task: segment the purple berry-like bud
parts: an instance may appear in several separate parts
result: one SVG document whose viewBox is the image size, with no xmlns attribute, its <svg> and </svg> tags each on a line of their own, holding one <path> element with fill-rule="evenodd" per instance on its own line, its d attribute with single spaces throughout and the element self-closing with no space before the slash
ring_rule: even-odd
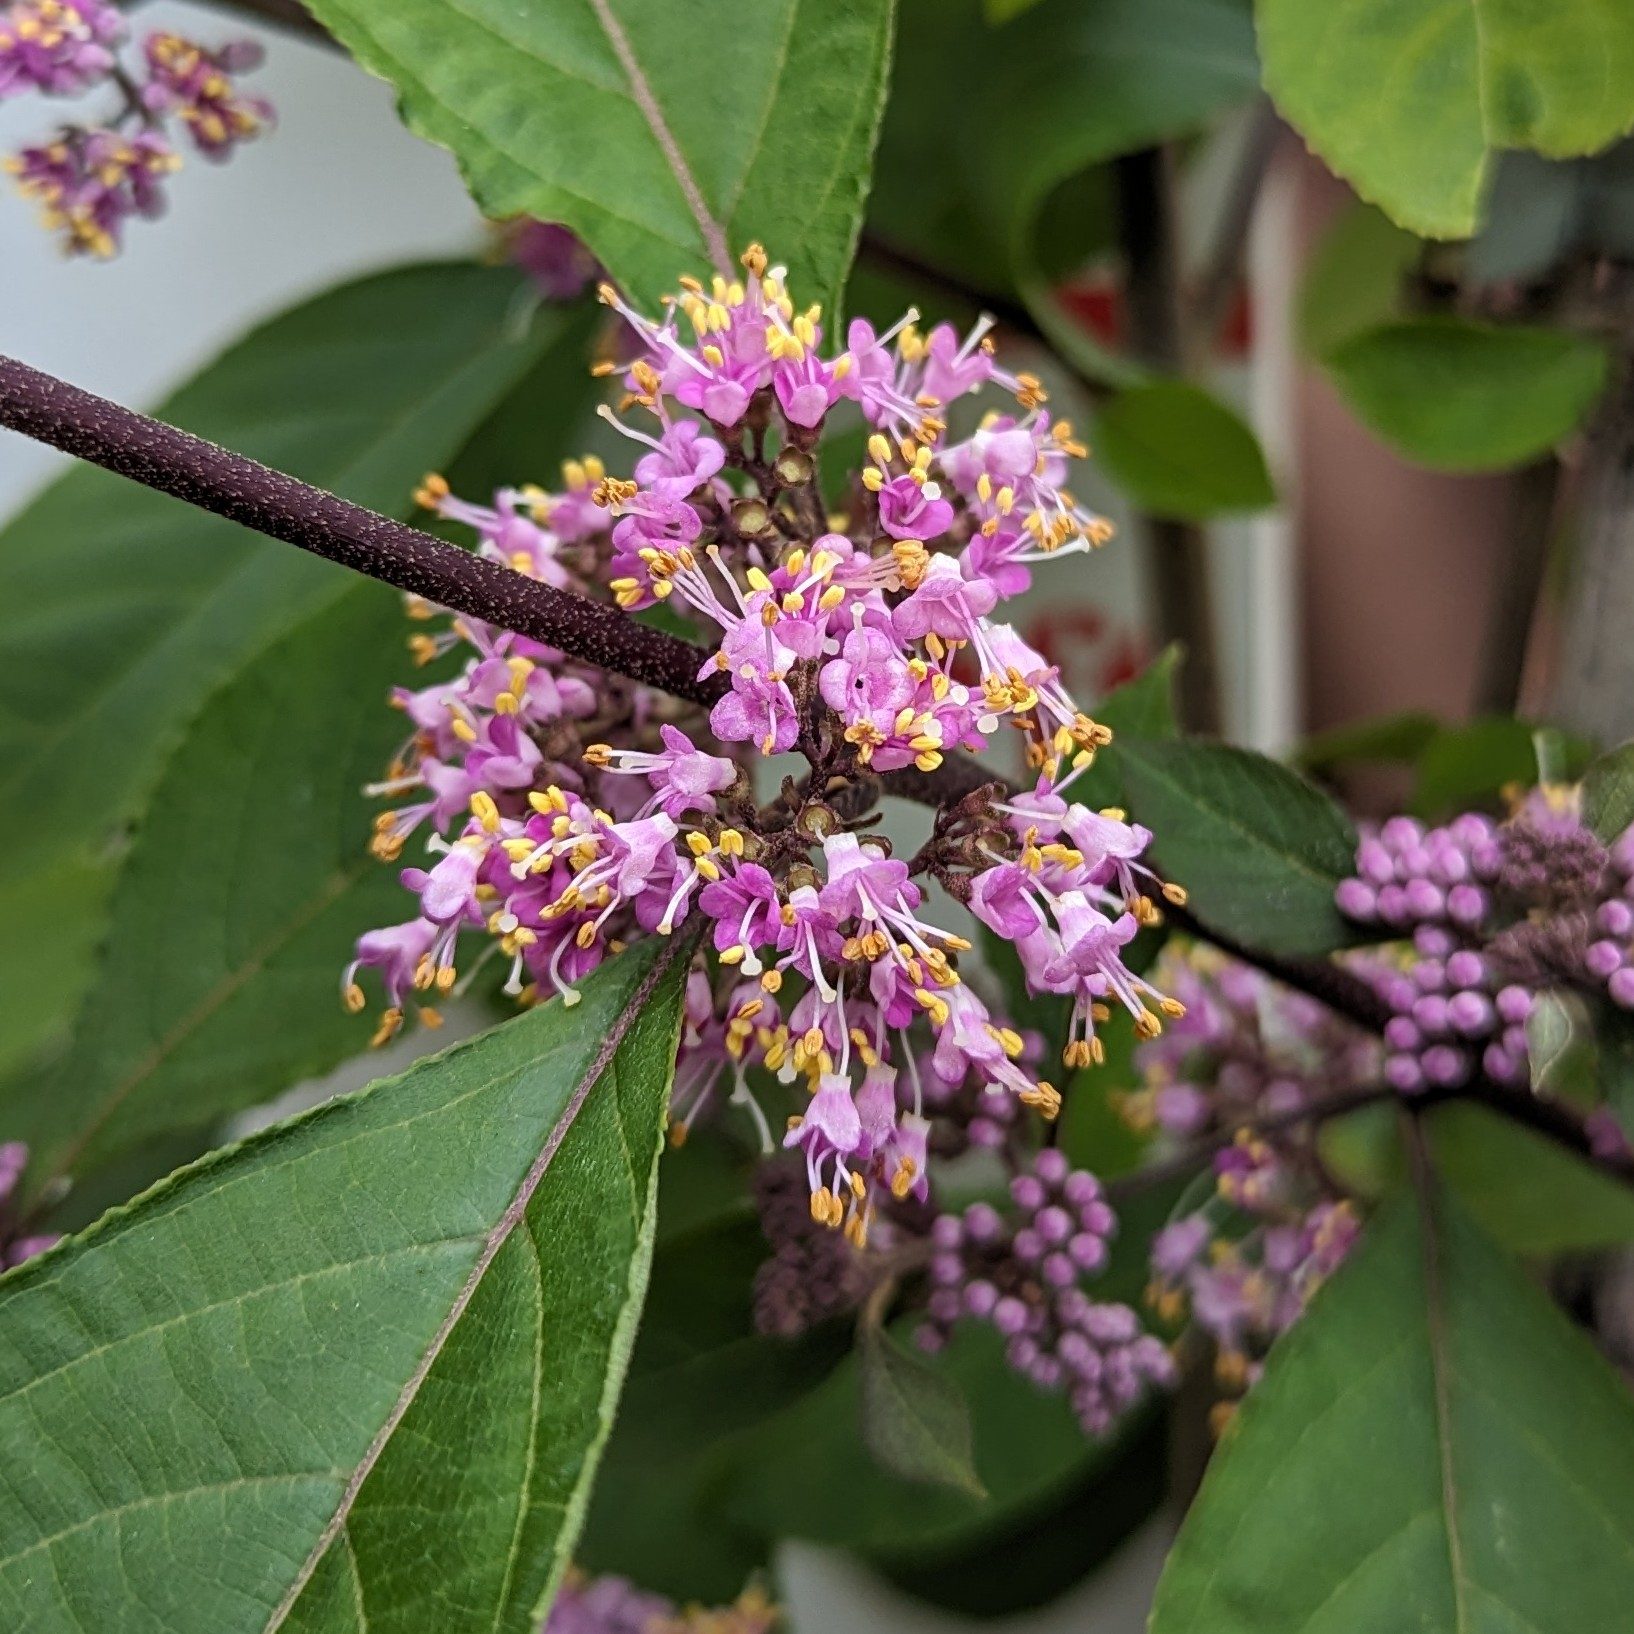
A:
<svg viewBox="0 0 1634 1634">
<path fill-rule="evenodd" d="M 1424 1075 L 1431 1084 L 1442 1087 L 1450 1087 L 1462 1082 L 1468 1076 L 1469 1064 L 1468 1059 L 1463 1052 L 1449 1045 L 1437 1044 L 1424 1051 L 1422 1058 Z"/>
<path fill-rule="evenodd" d="M 949 1250 L 957 1248 L 960 1244 L 964 1234 L 963 1225 L 958 1215 L 942 1214 L 937 1216 L 932 1225 L 931 1234 L 932 1243 L 936 1248 Z"/>
<path fill-rule="evenodd" d="M 915 1329 L 914 1338 L 917 1348 L 927 1354 L 936 1354 L 944 1348 L 948 1340 L 946 1332 L 931 1323 L 922 1323 Z"/>
<path fill-rule="evenodd" d="M 1335 902 L 1341 913 L 1355 920 L 1365 922 L 1373 920 L 1377 912 L 1377 894 L 1374 888 L 1360 878 L 1348 878 L 1340 882 L 1335 891 Z"/>
<path fill-rule="evenodd" d="M 1069 1330 L 1062 1335 L 1057 1347 L 1057 1353 L 1061 1361 L 1070 1371 L 1081 1376 L 1098 1376 L 1100 1370 L 1098 1354 L 1086 1336 L 1080 1332 Z"/>
<path fill-rule="evenodd" d="M 1078 1272 L 1072 1260 L 1067 1254 L 1057 1251 L 1047 1255 L 1042 1263 L 1041 1270 L 1044 1280 L 1054 1288 L 1063 1289 L 1071 1285 L 1077 1280 Z"/>
<path fill-rule="evenodd" d="M 1414 1021 L 1407 1016 L 1397 1015 L 1391 1017 L 1385 1026 L 1383 1035 L 1386 1043 L 1392 1051 L 1405 1052 L 1416 1051 L 1422 1044 L 1422 1033 Z"/>
<path fill-rule="evenodd" d="M 1043 1183 L 1036 1175 L 1022 1174 L 1013 1178 L 1010 1184 L 1011 1197 L 1018 1208 L 1027 1213 L 1035 1212 L 1044 1204 L 1047 1194 Z"/>
<path fill-rule="evenodd" d="M 1485 964 L 1479 955 L 1469 950 L 1459 950 L 1446 957 L 1445 970 L 1447 982 L 1453 987 L 1463 989 L 1481 987 L 1486 981 Z"/>
<path fill-rule="evenodd" d="M 1053 1246 L 1065 1242 L 1073 1231 L 1073 1218 L 1066 1209 L 1055 1203 L 1040 1210 L 1034 1222 L 1034 1229 L 1045 1243 Z"/>
<path fill-rule="evenodd" d="M 1523 1076 L 1515 1057 L 1498 1042 L 1487 1045 L 1482 1056 L 1482 1067 L 1487 1076 L 1498 1083 L 1507 1084 L 1515 1083 Z"/>
<path fill-rule="evenodd" d="M 1445 966 L 1439 958 L 1427 957 L 1419 960 L 1410 972 L 1410 978 L 1420 993 L 1437 993 L 1443 991 L 1446 986 Z"/>
<path fill-rule="evenodd" d="M 1601 903 L 1596 913 L 1596 927 L 1608 936 L 1626 940 L 1634 931 L 1634 907 L 1621 898 L 1614 898 Z"/>
<path fill-rule="evenodd" d="M 1447 893 L 1446 904 L 1447 915 L 1456 924 L 1467 927 L 1477 925 L 1485 916 L 1487 909 L 1486 893 L 1476 886 L 1463 884 L 1454 887 Z"/>
<path fill-rule="evenodd" d="M 1036 1264 L 1043 1256 L 1046 1250 L 1046 1246 L 1038 1231 L 1028 1227 L 1017 1232 L 1013 1240 L 1012 1250 L 1016 1258 L 1026 1264 Z"/>
<path fill-rule="evenodd" d="M 931 1294 L 927 1302 L 927 1308 L 930 1315 L 937 1323 L 947 1326 L 956 1321 L 961 1313 L 962 1303 L 959 1293 L 953 1288 L 939 1288 Z"/>
<path fill-rule="evenodd" d="M 962 1281 L 965 1273 L 965 1262 L 958 1253 L 944 1251 L 933 1254 L 929 1264 L 929 1276 L 933 1283 L 945 1287 L 955 1286 Z"/>
<path fill-rule="evenodd" d="M 1059 1322 L 1065 1325 L 1074 1325 L 1080 1323 L 1091 1307 L 1091 1302 L 1086 1294 L 1079 1288 L 1070 1288 L 1061 1292 L 1056 1298 L 1056 1312 Z"/>
<path fill-rule="evenodd" d="M 1614 1003 L 1625 1009 L 1634 1009 L 1634 967 L 1625 966 L 1613 974 L 1608 983 L 1608 993 Z"/>
<path fill-rule="evenodd" d="M 1034 1174 L 1049 1188 L 1059 1188 L 1068 1177 L 1070 1166 L 1067 1157 L 1057 1148 L 1047 1147 L 1037 1153 L 1033 1163 Z"/>
<path fill-rule="evenodd" d="M 1036 1386 L 1045 1391 L 1052 1392 L 1059 1389 L 1063 1381 L 1063 1370 L 1059 1361 L 1055 1357 L 1041 1356 L 1033 1364 L 1029 1372 L 1029 1377 Z"/>
<path fill-rule="evenodd" d="M 1445 898 L 1441 888 L 1425 878 L 1414 878 L 1404 888 L 1404 901 L 1407 912 L 1415 919 L 1435 919 L 1441 916 L 1445 907 Z"/>
<path fill-rule="evenodd" d="M 1407 816 L 1397 815 L 1386 820 L 1379 832 L 1379 839 L 1393 851 L 1398 853 L 1422 843 L 1425 836 L 1425 830 L 1419 822 Z"/>
<path fill-rule="evenodd" d="M 1377 916 L 1387 925 L 1402 926 L 1409 922 L 1410 916 L 1403 887 L 1392 884 L 1380 887 L 1377 897 Z"/>
<path fill-rule="evenodd" d="M 1531 1014 L 1534 1001 L 1532 993 L 1522 986 L 1511 984 L 1501 989 L 1496 996 L 1495 1004 L 1499 1017 L 1506 1023 L 1514 1025 L 1524 1024 Z"/>
<path fill-rule="evenodd" d="M 1356 866 L 1360 880 L 1378 886 L 1390 883 L 1395 879 L 1394 860 L 1388 848 L 1376 838 L 1365 838 L 1359 843 L 1356 855 Z"/>
<path fill-rule="evenodd" d="M 1006 1347 L 1006 1359 L 1013 1368 L 1024 1373 L 1028 1372 L 1038 1355 L 1037 1342 L 1025 1336 L 1014 1338 Z"/>
<path fill-rule="evenodd" d="M 1004 1230 L 1003 1219 L 990 1204 L 979 1202 L 970 1206 L 965 1212 L 963 1223 L 965 1232 L 971 1242 L 980 1245 L 990 1245 L 999 1240 Z"/>
<path fill-rule="evenodd" d="M 1063 1187 L 1063 1199 L 1072 1207 L 1080 1207 L 1100 1197 L 1101 1193 L 1100 1183 L 1092 1173 L 1079 1169 L 1068 1176 Z"/>
<path fill-rule="evenodd" d="M 1078 1232 L 1067 1241 L 1067 1252 L 1072 1260 L 1083 1272 L 1093 1274 L 1103 1268 L 1110 1254 L 1103 1237 L 1089 1232 Z"/>
<path fill-rule="evenodd" d="M 1625 956 L 1623 950 L 1616 942 L 1603 939 L 1590 944 L 1585 953 L 1585 966 L 1597 979 L 1606 980 L 1623 966 Z"/>
<path fill-rule="evenodd" d="M 1483 1035 L 1491 1031 L 1495 1018 L 1495 1012 L 1491 1000 L 1481 993 L 1465 990 L 1454 995 L 1447 1005 L 1447 1016 L 1455 1030 L 1467 1037 Z"/>
<path fill-rule="evenodd" d="M 1008 1338 L 1014 1338 L 1022 1333 L 1027 1324 L 1027 1311 L 1022 1301 L 1011 1294 L 998 1299 L 992 1313 L 993 1324 L 1000 1334 Z"/>
<path fill-rule="evenodd" d="M 1413 1006 L 1412 1019 L 1425 1036 L 1435 1037 L 1445 1033 L 1448 1028 L 1448 1001 L 1438 993 L 1430 993 L 1418 1000 Z"/>
<path fill-rule="evenodd" d="M 993 1284 L 985 1280 L 976 1280 L 967 1285 L 964 1291 L 963 1299 L 965 1311 L 975 1318 L 985 1319 L 991 1316 L 998 1301 L 999 1296 Z"/>
<path fill-rule="evenodd" d="M 1443 959 L 1455 950 L 1457 944 L 1452 934 L 1441 925 L 1421 925 L 1415 930 L 1413 938 L 1415 949 L 1422 957 Z"/>
<path fill-rule="evenodd" d="M 1103 1237 L 1111 1236 L 1116 1228 L 1116 1219 L 1112 1208 L 1103 1200 L 1098 1199 L 1083 1206 L 1079 1211 L 1078 1217 L 1083 1229 Z"/>
<path fill-rule="evenodd" d="M 1091 1339 L 1102 1345 L 1125 1344 L 1134 1339 L 1139 1331 L 1138 1320 L 1130 1306 L 1118 1304 L 1091 1305 L 1079 1324 Z"/>
<path fill-rule="evenodd" d="M 1410 1053 L 1389 1056 L 1384 1067 L 1384 1076 L 1387 1083 L 1399 1093 L 1413 1094 L 1424 1087 L 1424 1077 L 1418 1058 Z"/>
<path fill-rule="evenodd" d="M 1443 886 L 1449 887 L 1467 880 L 1471 871 L 1467 854 L 1453 842 L 1448 841 L 1439 845 L 1434 851 L 1430 869 L 1431 877 Z"/>
</svg>

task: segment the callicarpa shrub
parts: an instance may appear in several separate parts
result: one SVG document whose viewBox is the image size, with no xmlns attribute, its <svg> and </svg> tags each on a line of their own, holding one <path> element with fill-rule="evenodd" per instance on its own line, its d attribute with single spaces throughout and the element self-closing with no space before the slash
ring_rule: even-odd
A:
<svg viewBox="0 0 1634 1634">
<path fill-rule="evenodd" d="M 1018 1616 L 1158 1634 L 1612 1634 L 1634 1603 L 1634 742 L 1634 397 L 1634 32 L 1603 6 L 1445 8 L 1432 20 L 1285 0 L 237 0 L 245 37 L 108 0 L 0 0 L 0 91 L 16 183 L 66 255 L 116 262 L 131 221 L 159 214 L 183 154 L 220 162 L 270 130 L 259 23 L 311 37 L 273 59 L 289 142 L 231 172 L 249 202 L 286 161 L 303 175 L 212 254 L 208 210 L 109 268 L 38 271 L 54 246 L 0 215 L 0 266 L 28 287 L 1 318 L 0 425 L 85 463 L 0 527 L 0 1629 L 37 1634 L 735 1634 L 894 1621 L 899 1597 L 847 1603 L 859 1568 L 960 1623 Z M 327 124 L 348 72 L 335 47 L 390 86 L 408 131 L 448 150 L 476 205 L 452 256 L 357 277 L 269 318 L 146 417 L 5 353 L 176 332 L 270 251 L 292 283 L 342 249 L 345 186 L 405 207 L 436 243 L 445 209 L 378 130 Z M 1305 206 L 1322 163 L 1357 194 L 1313 246 Z M 847 1557 L 820 1590 L 805 1542 Z M 1417 707 L 1467 690 L 1469 721 Z M 1409 462 L 1484 484 L 1424 487 Z M 1312 394 L 1292 349 L 1344 402 Z"/>
</svg>

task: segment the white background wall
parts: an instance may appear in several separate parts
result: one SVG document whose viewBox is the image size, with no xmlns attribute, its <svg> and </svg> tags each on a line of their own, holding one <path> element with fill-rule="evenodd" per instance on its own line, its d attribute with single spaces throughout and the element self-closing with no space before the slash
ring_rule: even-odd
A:
<svg viewBox="0 0 1634 1634">
<path fill-rule="evenodd" d="M 342 277 L 416 258 L 460 253 L 479 241 L 480 225 L 447 155 L 409 136 L 396 122 L 389 91 L 338 54 L 197 5 L 165 0 L 140 9 L 138 27 L 173 27 L 205 42 L 254 33 L 266 42 L 269 57 L 253 84 L 279 108 L 279 131 L 220 168 L 194 160 L 172 180 L 170 213 L 161 223 L 132 223 L 123 256 L 112 264 L 65 260 L 34 220 L 31 206 L 10 193 L 0 196 L 0 350 L 127 404 L 150 405 L 254 321 Z M 845 1561 L 798 1545 L 787 1550 L 782 1573 L 795 1627 L 934 1634 L 959 1625 L 888 1589 Z M 1142 1626 L 1165 1539 L 1161 1527 L 1145 1532 L 1094 1582 L 1046 1611 L 1006 1625 L 1018 1634 L 1135 1634 Z M 0 517 L 12 513 L 63 461 L 50 450 L 0 432 Z M 54 110 L 36 98 L 0 104 L 0 153 L 46 135 Z M 340 1075 L 336 1088 L 364 1080 L 381 1065 L 377 1057 Z"/>
</svg>

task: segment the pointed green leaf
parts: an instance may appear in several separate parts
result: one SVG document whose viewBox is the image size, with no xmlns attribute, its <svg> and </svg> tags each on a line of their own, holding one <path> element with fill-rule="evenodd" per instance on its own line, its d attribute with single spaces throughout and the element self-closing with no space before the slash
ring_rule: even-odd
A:
<svg viewBox="0 0 1634 1634">
<path fill-rule="evenodd" d="M 1607 371 L 1607 349 L 1597 340 L 1554 328 L 1484 325 L 1446 316 L 1395 321 L 1353 336 L 1326 352 L 1324 364 L 1350 405 L 1377 434 L 1411 460 L 1440 470 L 1469 471 L 1501 469 L 1546 451 L 1575 429 L 1603 390 Z"/>
<path fill-rule="evenodd" d="M 859 1378 L 862 1436 L 872 1456 L 887 1472 L 914 1483 L 950 1488 L 980 1498 L 986 1495 L 972 1463 L 970 1413 L 962 1393 L 954 1379 L 921 1358 L 913 1356 L 876 1323 L 865 1323 L 859 1338 Z"/>
<path fill-rule="evenodd" d="M 1426 1215 L 1410 1197 L 1398 1197 L 1369 1227 L 1364 1241 L 1280 1344 L 1222 1440 L 1158 1587 L 1151 1634 L 1347 1634 L 1354 1630 L 1458 1630 L 1468 1634 L 1567 1634 L 1624 1627 L 1634 1589 L 1634 1405 L 1624 1384 L 1534 1285 L 1436 1192 Z"/>
<path fill-rule="evenodd" d="M 530 1630 L 566 1562 L 625 1367 L 650 1264 L 657 1155 L 678 1029 L 686 944 L 653 941 L 619 957 L 588 980 L 576 1010 L 554 1002 L 408 1071 L 202 1160 L 0 1284 L 0 1627 L 50 1634 L 100 1626 L 144 1634 L 349 1634 L 409 1628 L 456 1634 Z"/>
<path fill-rule="evenodd" d="M 408 917 L 397 873 L 366 850 L 374 803 L 362 789 L 381 774 L 402 734 L 402 717 L 385 706 L 390 687 L 405 671 L 400 600 L 383 586 L 353 583 L 337 602 L 272 647 L 211 700 L 168 765 L 128 854 L 110 905 L 110 935 L 64 1058 L 16 1098 L 4 1121 L 11 1136 L 32 1144 L 36 1184 L 55 1174 L 83 1177 L 120 1152 L 166 1131 L 203 1128 L 228 1113 L 255 1104 L 365 1048 L 371 1024 L 340 1004 L 339 974 L 360 931 Z"/>
<path fill-rule="evenodd" d="M 110 880 L 110 841 L 142 805 L 185 724 L 222 682 L 270 642 L 349 590 L 354 579 L 336 567 L 102 471 L 82 466 L 56 483 L 0 533 L 0 995 L 0 1071 L 25 1059 L 69 1016 L 88 971 Z M 369 277 L 316 297 L 252 332 L 159 408 L 159 415 L 224 445 L 391 514 L 407 514 L 418 477 L 449 460 L 473 429 L 552 345 L 583 355 L 583 317 L 560 309 L 542 312 L 514 272 L 449 264 L 412 267 Z M 57 972 L 55 990 L 41 1004 L 42 960 Z M 61 878 L 65 890 L 42 904 L 39 880 Z"/>
<path fill-rule="evenodd" d="M 1281 112 L 1331 168 L 1403 226 L 1427 238 L 1463 238 L 1475 232 L 1495 153 L 1505 148 L 1528 148 L 1556 158 L 1589 153 L 1607 145 L 1634 125 L 1634 33 L 1622 8 L 1600 0 L 1328 0 L 1257 0 L 1255 11 L 1266 86 Z"/>
<path fill-rule="evenodd" d="M 1180 380 L 1156 380 L 1119 391 L 1096 413 L 1094 443 L 1109 474 L 1141 508 L 1156 515 L 1197 521 L 1224 513 L 1259 510 L 1277 500 L 1262 451 L 1252 431 L 1236 413 L 1206 391 Z"/>
<path fill-rule="evenodd" d="M 1039 276 L 1047 239 L 1052 263 L 1079 266 L 1105 223 L 1075 188 L 1065 208 L 1055 208 L 1057 189 L 1115 155 L 1182 135 L 1257 90 L 1257 66 L 1248 8 L 1236 0 L 1040 0 L 1023 8 L 1008 4 L 1009 20 L 995 28 L 978 0 L 904 0 L 900 51 L 884 125 L 869 222 L 880 239 L 986 290 L 1020 288 L 1043 322 L 1083 334 L 1048 294 L 1051 279 Z M 981 142 L 960 142 L 949 122 L 949 106 L 958 106 L 960 125 L 983 132 Z"/>
<path fill-rule="evenodd" d="M 493 217 L 528 215 L 571 225 L 637 300 L 651 304 L 683 274 L 726 270 L 749 240 L 759 238 L 773 259 L 788 265 L 794 300 L 835 306 L 854 247 L 882 104 L 891 42 L 892 0 L 687 0 L 572 0 L 528 7 L 509 0 L 313 0 L 309 9 L 371 71 L 395 84 L 405 120 L 417 133 L 453 151 L 478 203 Z"/>
<path fill-rule="evenodd" d="M 1584 820 L 1601 839 L 1610 843 L 1634 822 L 1634 744 L 1626 744 L 1594 760 L 1583 775 L 1582 808 Z"/>
<path fill-rule="evenodd" d="M 1131 738 L 1118 740 L 1105 752 L 1124 780 L 1133 817 L 1154 832 L 1153 851 L 1167 877 L 1188 889 L 1194 911 L 1202 921 L 1257 948 L 1290 954 L 1327 952 L 1346 944 L 1352 935 L 1334 904 L 1334 889 L 1353 867 L 1356 839 L 1349 820 L 1327 795 L 1283 765 L 1248 750 L 1198 740 L 1164 741 Z"/>
</svg>

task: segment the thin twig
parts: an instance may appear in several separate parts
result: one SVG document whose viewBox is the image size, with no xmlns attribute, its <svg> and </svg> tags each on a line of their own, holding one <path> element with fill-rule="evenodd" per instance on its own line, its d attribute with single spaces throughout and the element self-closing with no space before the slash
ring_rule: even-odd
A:
<svg viewBox="0 0 1634 1634">
<path fill-rule="evenodd" d="M 1475 702 L 1477 714 L 1513 714 L 1520 699 L 1529 639 L 1545 575 L 1559 489 L 1559 462 L 1552 453 L 1516 471 L 1492 606 L 1482 644 Z"/>
<path fill-rule="evenodd" d="M 711 654 L 694 644 L 637 622 L 616 608 L 542 583 L 173 427 L 110 402 L 10 358 L 0 357 L 0 424 L 123 476 L 433 602 L 555 647 L 568 656 L 692 701 L 710 703 L 725 689 L 724 678 L 712 672 L 698 679 Z"/>
</svg>

